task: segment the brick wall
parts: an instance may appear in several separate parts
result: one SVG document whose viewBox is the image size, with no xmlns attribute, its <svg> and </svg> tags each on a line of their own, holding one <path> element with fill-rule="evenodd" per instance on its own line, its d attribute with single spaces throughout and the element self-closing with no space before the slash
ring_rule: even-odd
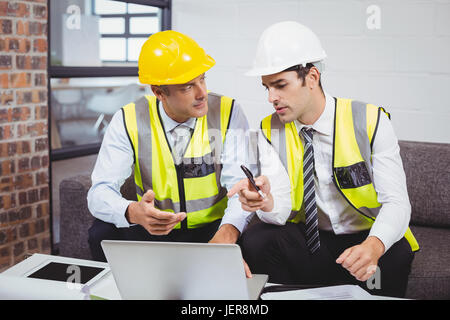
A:
<svg viewBox="0 0 450 320">
<path fill-rule="evenodd" d="M 172 24 L 174 29 L 192 35 L 216 60 L 216 65 L 207 73 L 208 89 L 236 97 L 242 106 L 252 128 L 258 128 L 261 118 L 273 112 L 273 108 L 267 101 L 267 94 L 262 87 L 260 79 L 243 75 L 251 66 L 254 57 L 258 38 L 264 29 L 273 23 L 285 20 L 294 20 L 309 26 L 319 37 L 327 54 L 322 82 L 324 89 L 332 95 L 357 99 L 385 106 L 392 115 L 392 122 L 399 138 L 405 140 L 411 140 L 450 143 L 448 124 L 450 120 L 450 102 L 445 96 L 450 84 L 450 0 L 226 0 L 173 0 Z M 379 12 L 379 28 L 373 28 L 372 20 Z"/>
<path fill-rule="evenodd" d="M 0 272 L 22 260 L 29 253 L 50 253 L 49 180 L 49 166 L 47 85 L 47 0 L 13 1 L 0 0 Z"/>
</svg>

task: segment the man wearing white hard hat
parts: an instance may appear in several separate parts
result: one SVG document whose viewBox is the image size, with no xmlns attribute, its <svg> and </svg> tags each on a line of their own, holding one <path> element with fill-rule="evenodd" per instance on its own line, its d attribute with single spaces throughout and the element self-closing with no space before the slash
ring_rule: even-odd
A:
<svg viewBox="0 0 450 320">
<path fill-rule="evenodd" d="M 355 283 L 374 294 L 394 296 L 404 296 L 411 264 L 419 245 L 408 227 L 411 211 L 398 143 L 388 113 L 381 107 L 359 101 L 332 96 L 323 90 L 321 80 L 322 61 L 327 57 L 317 36 L 308 28 L 296 22 L 288 21 L 274 24 L 264 31 L 259 41 L 253 68 L 246 75 L 261 77 L 262 85 L 267 89 L 269 102 L 273 104 L 275 112 L 262 120 L 258 144 L 262 175 L 256 178 L 256 183 L 267 197 L 261 197 L 246 180 L 242 180 L 229 191 L 228 196 L 239 193 L 242 208 L 247 211 L 256 211 L 261 223 L 252 226 L 242 235 L 241 244 L 244 256 L 252 272 L 269 274 L 269 281 L 274 283 L 323 285 Z"/>
</svg>

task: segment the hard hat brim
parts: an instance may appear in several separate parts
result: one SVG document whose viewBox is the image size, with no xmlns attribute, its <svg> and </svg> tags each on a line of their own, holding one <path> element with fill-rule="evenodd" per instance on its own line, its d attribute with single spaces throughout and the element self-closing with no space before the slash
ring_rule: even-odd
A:
<svg viewBox="0 0 450 320">
<path fill-rule="evenodd" d="M 139 75 L 139 81 L 144 84 L 155 85 L 167 85 L 184 84 L 194 79 L 207 71 L 213 67 L 216 63 L 214 59 L 210 56 L 206 54 L 204 61 L 197 67 L 191 70 L 176 78 L 170 78 L 159 81 L 143 75 Z"/>
<path fill-rule="evenodd" d="M 300 64 L 305 66 L 308 63 L 313 63 L 322 62 L 322 60 L 326 58 L 326 54 L 322 55 L 324 56 L 317 57 L 317 59 L 312 59 L 312 61 L 307 61 L 293 62 L 286 64 L 277 66 L 262 68 L 254 68 L 248 71 L 243 75 L 247 76 L 262 76 L 275 74 L 283 71 L 289 68 Z"/>
</svg>

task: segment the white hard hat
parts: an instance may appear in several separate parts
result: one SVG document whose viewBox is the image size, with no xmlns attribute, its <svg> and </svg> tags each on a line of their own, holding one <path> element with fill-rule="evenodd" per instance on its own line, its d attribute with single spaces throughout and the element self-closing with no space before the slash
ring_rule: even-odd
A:
<svg viewBox="0 0 450 320">
<path fill-rule="evenodd" d="M 292 21 L 287 21 L 274 24 L 267 28 L 262 34 L 259 40 L 256 53 L 256 57 L 253 64 L 253 68 L 245 74 L 251 76 L 258 76 L 274 74 L 282 71 L 293 66 L 300 65 L 306 66 L 306 63 L 316 63 L 326 58 L 326 54 L 322 47 L 319 39 L 309 28 L 299 23 Z"/>
</svg>

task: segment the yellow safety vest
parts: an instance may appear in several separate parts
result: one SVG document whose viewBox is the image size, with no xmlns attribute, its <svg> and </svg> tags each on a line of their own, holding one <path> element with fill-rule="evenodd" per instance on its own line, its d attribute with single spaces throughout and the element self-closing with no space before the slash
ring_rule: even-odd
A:
<svg viewBox="0 0 450 320">
<path fill-rule="evenodd" d="M 337 98 L 335 106 L 335 115 L 333 149 L 333 181 L 339 191 L 350 205 L 358 212 L 373 223 L 381 207 L 373 184 L 372 165 L 372 149 L 381 110 L 391 117 L 383 108 L 349 99 Z M 276 113 L 262 119 L 261 125 L 262 133 L 277 151 L 284 166 L 289 174 L 291 187 L 291 194 L 292 210 L 288 221 L 295 223 L 304 222 L 305 218 L 303 203 L 303 145 L 298 133 L 294 122 L 283 124 Z M 405 237 L 408 241 L 413 251 L 418 251 L 419 245 L 408 227 Z M 371 214 L 364 213 L 361 208 L 366 209 Z"/>
<path fill-rule="evenodd" d="M 221 166 L 220 158 L 234 102 L 233 98 L 208 93 L 208 111 L 206 115 L 196 119 L 196 124 L 189 143 L 185 151 L 181 164 L 176 165 L 163 127 L 159 113 L 157 100 L 155 96 L 147 95 L 134 102 L 122 107 L 126 129 L 134 151 L 134 175 L 138 201 L 148 189 L 152 189 L 155 193 L 155 206 L 160 210 L 172 212 L 186 212 L 188 217 L 174 227 L 177 229 L 196 228 L 222 218 L 227 204 L 226 189 L 220 185 Z"/>
</svg>

